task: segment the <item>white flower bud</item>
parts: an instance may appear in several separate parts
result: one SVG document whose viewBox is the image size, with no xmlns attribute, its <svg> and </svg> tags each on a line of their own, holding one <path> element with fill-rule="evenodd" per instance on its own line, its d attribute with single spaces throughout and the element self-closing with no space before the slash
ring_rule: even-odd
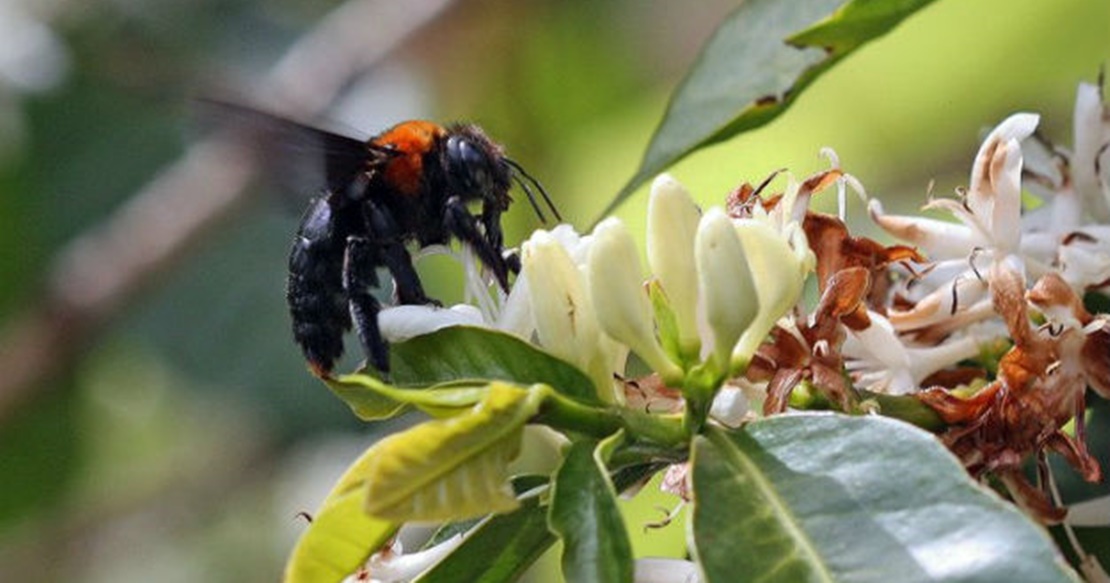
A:
<svg viewBox="0 0 1110 583">
<path fill-rule="evenodd" d="M 550 353 L 560 358 L 584 368 L 588 360 L 583 351 L 584 343 L 595 344 L 598 331 L 595 320 L 590 313 L 586 291 L 580 272 L 563 246 L 547 231 L 539 230 L 523 245 L 522 258 L 523 271 L 527 279 L 537 334 L 541 345 Z"/>
<path fill-rule="evenodd" d="M 759 300 L 759 312 L 732 352 L 732 369 L 743 370 L 777 320 L 796 304 L 800 296 L 806 277 L 814 262 L 812 254 L 807 245 L 804 233 L 797 222 L 788 223 L 782 234 L 763 221 L 743 219 L 734 223 L 756 283 L 755 287 Z"/>
<path fill-rule="evenodd" d="M 667 558 L 641 558 L 634 561 L 634 583 L 698 583 L 700 579 L 697 565 L 687 560 Z"/>
<path fill-rule="evenodd" d="M 654 321 L 649 299 L 643 287 L 643 279 L 638 251 L 631 236 L 622 222 L 615 218 L 609 218 L 599 224 L 593 232 L 594 241 L 587 261 L 587 277 L 591 300 L 602 330 L 612 338 L 626 345 L 668 382 L 680 381 L 683 375 L 682 370 L 667 357 L 654 332 Z"/>
<path fill-rule="evenodd" d="M 662 286 L 675 317 L 678 330 L 678 344 L 683 357 L 697 357 L 700 347 L 697 323 L 698 281 L 696 268 L 693 260 L 695 236 L 701 213 L 685 188 L 668 174 L 662 174 L 653 181 L 648 207 L 647 253 L 650 269 Z"/>
<path fill-rule="evenodd" d="M 758 299 L 745 251 L 731 220 L 720 208 L 714 207 L 702 217 L 696 234 L 695 253 L 697 272 L 706 312 L 706 318 L 714 339 L 714 354 L 721 369 L 727 368 L 733 347 L 755 317 L 758 310 Z"/>
</svg>

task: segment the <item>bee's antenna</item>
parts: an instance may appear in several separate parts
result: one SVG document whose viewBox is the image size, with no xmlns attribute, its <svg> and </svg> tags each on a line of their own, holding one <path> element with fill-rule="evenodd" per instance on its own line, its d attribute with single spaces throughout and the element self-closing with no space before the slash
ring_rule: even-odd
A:
<svg viewBox="0 0 1110 583">
<path fill-rule="evenodd" d="M 508 158 L 504 158 L 505 163 L 513 169 L 512 176 L 525 192 L 529 200 L 541 222 L 546 223 L 545 217 L 537 202 L 534 191 L 530 188 L 529 183 L 538 191 L 554 215 L 557 221 L 561 222 L 562 218 L 558 210 L 553 203 L 543 186 L 535 178 L 530 175 L 516 162 Z"/>
</svg>

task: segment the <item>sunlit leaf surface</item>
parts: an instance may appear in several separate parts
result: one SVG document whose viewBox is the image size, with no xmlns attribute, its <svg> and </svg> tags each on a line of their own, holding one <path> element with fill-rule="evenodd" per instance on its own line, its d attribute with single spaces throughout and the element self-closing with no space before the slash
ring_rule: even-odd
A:
<svg viewBox="0 0 1110 583">
<path fill-rule="evenodd" d="M 518 453 L 523 425 L 536 411 L 545 394 L 541 388 L 526 389 L 495 383 L 484 400 L 467 413 L 449 418 L 430 421 L 383 439 L 368 451 L 368 462 L 362 477 L 369 488 L 366 511 L 380 518 L 399 521 L 455 520 L 514 509 L 519 504 L 508 485 L 508 464 Z"/>
<path fill-rule="evenodd" d="M 336 491 L 313 518 L 307 529 L 298 541 L 287 563 L 285 574 L 285 583 L 335 583 L 342 580 L 361 566 L 377 548 L 384 544 L 397 529 L 397 525 L 365 514 L 366 488 L 357 488 L 344 491 Z"/>
<path fill-rule="evenodd" d="M 1072 581 L 1074 576 L 1060 560 L 1045 533 L 1010 505 L 973 482 L 955 459 L 929 434 L 904 423 L 879 417 L 848 417 L 831 414 L 808 414 L 773 417 L 747 425 L 743 431 L 729 432 L 713 429 L 694 443 L 692 545 L 708 581 L 848 581 L 852 582 L 925 581 Z"/>
</svg>

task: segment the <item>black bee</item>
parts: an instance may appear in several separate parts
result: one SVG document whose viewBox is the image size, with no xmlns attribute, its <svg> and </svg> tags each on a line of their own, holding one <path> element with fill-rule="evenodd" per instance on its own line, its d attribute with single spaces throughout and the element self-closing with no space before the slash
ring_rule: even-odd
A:
<svg viewBox="0 0 1110 583">
<path fill-rule="evenodd" d="M 369 363 L 384 374 L 389 370 L 388 345 L 382 336 L 376 319 L 381 307 L 371 291 L 380 285 L 377 269 L 385 266 L 393 277 L 396 300 L 403 304 L 437 303 L 426 295 L 406 245 L 413 243 L 420 247 L 448 243 L 453 237 L 471 248 L 504 290 L 509 291 L 509 274 L 519 272 L 519 259 L 504 254 L 500 215 L 509 208 L 514 181 L 523 189 L 541 221 L 546 220 L 534 196 L 537 190 L 558 220 L 562 220 L 544 189 L 477 126 L 464 124 L 444 126 L 428 121 L 405 121 L 365 141 L 306 126 L 256 111 L 243 110 L 238 117 L 249 117 L 249 126 L 268 126 L 264 134 L 312 138 L 325 149 L 326 185 L 322 193 L 311 201 L 302 219 L 290 251 L 287 296 L 295 341 L 300 345 L 312 373 L 327 377 L 344 350 L 343 335 L 354 325 Z M 481 203 L 477 216 L 467 208 L 470 202 Z"/>
</svg>

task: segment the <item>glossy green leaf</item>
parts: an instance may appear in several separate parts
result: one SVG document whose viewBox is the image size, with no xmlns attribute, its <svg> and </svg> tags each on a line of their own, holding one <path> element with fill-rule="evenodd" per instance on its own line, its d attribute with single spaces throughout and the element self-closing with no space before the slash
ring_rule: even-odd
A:
<svg viewBox="0 0 1110 583">
<path fill-rule="evenodd" d="M 600 448 L 593 440 L 580 440 L 571 445 L 555 477 L 549 519 L 552 528 L 563 542 L 562 568 L 564 577 L 569 581 L 598 582 L 631 582 L 633 575 L 631 544 L 616 499 L 616 494 L 607 474 L 602 457 L 606 457 L 616 441 L 606 440 L 607 446 Z"/>
<path fill-rule="evenodd" d="M 488 385 L 475 386 L 471 385 L 445 386 L 423 389 L 404 389 L 391 386 L 372 376 L 360 373 L 345 375 L 325 381 L 330 390 L 348 405 L 357 416 L 364 420 L 377 420 L 395 416 L 405 409 L 407 405 L 412 405 L 434 416 L 448 416 L 478 403 L 488 393 Z"/>
<path fill-rule="evenodd" d="M 376 390 L 383 384 L 378 380 L 360 374 L 346 375 L 331 379 L 324 379 L 325 385 L 338 397 L 349 406 L 353 413 L 362 420 L 370 421 L 390 418 L 402 412 L 405 408 L 405 403 L 396 400 Z"/>
<path fill-rule="evenodd" d="M 887 32 L 912 13 L 929 4 L 931 0 L 750 0 L 745 2 L 724 21 L 707 44 L 686 78 L 672 95 L 666 114 L 651 140 L 638 171 L 600 216 L 606 216 L 639 186 L 671 165 L 699 148 L 722 141 L 765 124 L 783 112 L 811 82 L 842 58 L 863 44 Z"/>
<path fill-rule="evenodd" d="M 341 581 L 366 562 L 369 556 L 386 542 L 398 528 L 397 524 L 370 516 L 364 510 L 368 494 L 363 476 L 372 459 L 372 447 L 350 466 L 334 487 L 297 543 L 285 568 L 285 583 L 331 583 Z"/>
<path fill-rule="evenodd" d="M 557 539 L 547 527 L 547 508 L 539 504 L 539 497 L 532 497 L 522 501 L 521 507 L 510 513 L 492 516 L 482 521 L 467 537 L 455 551 L 417 579 L 418 583 L 455 583 L 459 581 L 487 583 L 498 583 L 514 581 Z"/>
<path fill-rule="evenodd" d="M 954 457 L 931 435 L 902 422 L 880 417 L 850 417 L 833 414 L 803 414 L 768 418 L 734 433 L 712 428 L 696 439 L 692 458 L 693 474 L 692 548 L 708 582 L 747 580 L 778 581 L 910 582 L 915 581 L 1073 581 L 1075 576 L 1061 561 L 1046 534 L 1012 506 L 972 481 Z"/>
<path fill-rule="evenodd" d="M 368 487 L 366 510 L 372 515 L 394 521 L 435 521 L 458 520 L 489 513 L 506 512 L 515 509 L 518 503 L 508 484 L 508 464 L 518 454 L 523 426 L 538 409 L 549 390 L 541 386 L 525 389 L 502 383 L 492 383 L 484 400 L 467 412 L 453 417 L 430 421 L 383 439 L 368 451 L 369 461 L 362 476 Z"/>
<path fill-rule="evenodd" d="M 546 384 L 561 393 L 586 402 L 597 403 L 597 398 L 593 384 L 585 374 L 573 366 L 510 334 L 488 329 L 464 326 L 446 328 L 393 345 L 391 353 L 392 379 L 397 385 L 424 386 L 467 380 L 501 380 L 518 384 Z"/>
</svg>

